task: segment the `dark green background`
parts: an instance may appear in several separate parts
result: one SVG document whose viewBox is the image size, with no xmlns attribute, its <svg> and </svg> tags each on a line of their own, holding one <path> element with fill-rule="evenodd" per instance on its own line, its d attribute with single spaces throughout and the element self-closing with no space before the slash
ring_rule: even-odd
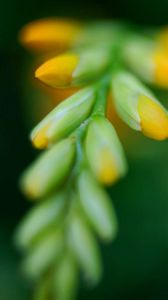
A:
<svg viewBox="0 0 168 300">
<path fill-rule="evenodd" d="M 0 192 L 1 202 L 0 235 L 0 300 L 24 300 L 29 299 L 30 286 L 19 271 L 18 262 L 20 258 L 14 247 L 12 239 L 14 228 L 28 208 L 29 205 L 19 192 L 17 185 L 19 174 L 34 157 L 34 153 L 28 141 L 28 130 L 24 119 L 22 89 L 22 75 L 25 52 L 17 43 L 17 33 L 23 24 L 33 19 L 49 16 L 68 16 L 85 19 L 100 18 L 120 18 L 143 25 L 159 25 L 168 23 L 168 0 L 157 1 L 147 0 L 137 1 L 133 0 L 99 1 L 94 0 L 74 1 L 57 0 L 53 1 L 37 1 L 1 0 L 0 5 L 0 120 L 0 159 L 1 188 Z M 123 140 L 127 154 L 130 168 L 128 176 L 109 191 L 113 199 L 119 220 L 120 228 L 119 234 L 116 241 L 111 245 L 102 248 L 105 267 L 105 272 L 103 280 L 97 288 L 86 290 L 83 285 L 80 292 L 79 299 L 150 300 L 161 300 L 168 299 L 168 183 L 168 142 L 158 143 L 144 138 L 139 134 L 133 134 L 132 146 L 127 146 L 127 141 Z"/>
</svg>

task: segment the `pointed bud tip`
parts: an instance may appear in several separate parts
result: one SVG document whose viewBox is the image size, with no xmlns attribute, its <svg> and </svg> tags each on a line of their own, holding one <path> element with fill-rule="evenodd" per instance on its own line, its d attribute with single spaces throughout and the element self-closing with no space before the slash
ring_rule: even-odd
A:
<svg viewBox="0 0 168 300">
<path fill-rule="evenodd" d="M 35 77 L 44 83 L 48 85 L 56 88 L 57 87 L 64 87 L 69 86 L 72 80 L 72 74 L 76 68 L 79 60 L 78 56 L 73 54 L 64 54 L 66 55 L 61 55 L 53 58 L 47 61 L 38 68 L 35 72 Z"/>
<path fill-rule="evenodd" d="M 21 178 L 20 186 L 22 191 L 24 195 L 30 199 L 37 199 L 38 197 L 38 183 L 37 185 L 35 180 L 34 179 L 34 184 L 32 181 L 29 185 L 29 183 L 26 178 L 26 177 L 23 176 L 23 178 Z"/>
<path fill-rule="evenodd" d="M 38 149 L 43 149 L 47 148 L 49 142 L 46 134 L 47 131 L 50 126 L 50 123 L 49 123 L 45 125 L 40 129 L 40 130 L 35 133 L 33 131 L 30 137 L 31 140 L 34 147 Z"/>
<path fill-rule="evenodd" d="M 148 97 L 143 95 L 139 97 L 138 106 L 138 110 L 140 117 L 141 121 L 141 125 L 143 133 L 149 137 L 150 137 L 157 140 L 163 140 L 167 138 L 168 136 L 168 117 L 166 112 L 160 104 L 154 101 Z"/>
<path fill-rule="evenodd" d="M 113 184 L 117 181 L 120 176 L 119 171 L 116 164 L 115 160 L 108 148 L 104 149 L 102 149 L 101 154 L 101 163 L 102 161 L 101 169 L 98 173 L 99 181 L 103 184 L 108 185 L 106 186 Z"/>
</svg>

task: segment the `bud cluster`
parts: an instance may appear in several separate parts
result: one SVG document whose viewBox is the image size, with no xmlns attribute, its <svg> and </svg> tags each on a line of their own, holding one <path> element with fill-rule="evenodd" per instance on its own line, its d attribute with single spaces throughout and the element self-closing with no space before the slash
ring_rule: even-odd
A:
<svg viewBox="0 0 168 300">
<path fill-rule="evenodd" d="M 168 136 L 168 114 L 154 94 L 141 80 L 163 87 L 168 87 L 168 34 L 166 30 L 157 32 L 150 37 L 133 33 L 126 26 L 110 22 L 104 23 L 91 23 L 87 25 L 68 20 L 49 19 L 36 21 L 25 26 L 21 32 L 20 39 L 23 45 L 39 54 L 41 58 L 48 56 L 48 60 L 42 63 L 35 72 L 35 77 L 54 92 L 58 90 L 64 92 L 75 87 L 73 93 L 57 106 L 31 131 L 30 138 L 33 146 L 44 151 L 23 174 L 20 183 L 22 191 L 30 198 L 38 202 L 19 226 L 16 236 L 16 243 L 26 254 L 23 264 L 24 272 L 31 278 L 38 282 L 34 300 L 69 300 L 74 299 L 77 289 L 80 269 L 88 281 L 93 284 L 98 283 L 102 275 L 102 266 L 97 238 L 109 243 L 116 237 L 118 225 L 114 207 L 110 198 L 104 187 L 113 185 L 127 173 L 127 165 L 123 148 L 112 122 L 107 119 L 107 99 L 112 102 L 120 118 L 133 129 L 142 132 L 147 136 L 156 140 L 165 140 Z"/>
</svg>

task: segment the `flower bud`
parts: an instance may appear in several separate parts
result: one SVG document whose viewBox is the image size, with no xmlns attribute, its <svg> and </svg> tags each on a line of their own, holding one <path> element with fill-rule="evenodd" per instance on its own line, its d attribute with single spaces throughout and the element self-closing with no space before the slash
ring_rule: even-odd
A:
<svg viewBox="0 0 168 300">
<path fill-rule="evenodd" d="M 59 51 L 65 50 L 68 47 L 73 44 L 75 40 L 79 34 L 81 30 L 81 25 L 76 22 L 68 20 L 60 19 L 48 18 L 50 19 L 43 19 L 32 22 L 23 27 L 20 33 L 19 39 L 24 46 L 29 49 L 36 52 L 45 52 L 58 50 Z"/>
<path fill-rule="evenodd" d="M 56 141 L 63 137 L 64 137 L 70 133 L 86 119 L 91 111 L 95 98 L 94 88 L 86 88 L 76 93 L 60 104 L 41 121 L 34 129 L 31 134 L 31 139 L 35 147 L 40 148 L 45 148 L 48 144 Z"/>
<path fill-rule="evenodd" d="M 51 196 L 47 199 L 41 203 L 40 203 L 29 212 L 20 225 L 18 231 L 17 230 L 16 241 L 17 245 L 22 248 L 27 248 L 31 246 L 35 239 L 37 239 L 40 234 L 47 228 L 57 224 L 60 220 L 61 216 L 62 216 L 65 204 L 65 194 L 61 192 L 55 195 L 55 194 Z"/>
<path fill-rule="evenodd" d="M 100 279 L 102 271 L 102 269 L 99 250 L 95 239 L 88 227 L 87 223 L 81 218 L 81 216 L 74 214 L 69 225 L 69 240 L 70 246 L 72 251 L 76 257 L 79 264 L 83 270 L 88 280 L 89 280 L 93 283 L 97 283 Z"/>
<path fill-rule="evenodd" d="M 135 37 L 128 40 L 125 45 L 123 49 L 123 56 L 126 63 L 132 70 L 144 80 L 145 80 L 149 83 L 155 84 L 162 87 L 168 87 L 168 54 L 167 50 L 163 48 L 160 44 L 155 41 L 141 37 Z"/>
<path fill-rule="evenodd" d="M 23 175 L 21 182 L 21 186 L 23 190 L 29 197 L 33 198 L 37 198 L 41 197 L 46 196 L 46 194 L 51 192 L 59 186 L 65 178 L 69 172 L 72 166 L 75 154 L 75 145 L 73 140 L 69 139 L 65 139 L 52 147 L 52 148 L 48 150 L 39 157 L 28 169 Z"/>
<path fill-rule="evenodd" d="M 38 68 L 35 73 L 35 77 L 44 83 L 55 88 L 62 87 L 74 86 L 78 86 L 85 85 L 96 77 L 100 76 L 105 70 L 108 66 L 110 56 L 110 52 L 108 46 L 103 48 L 90 48 L 74 52 L 75 53 L 66 53 L 55 57 L 47 61 Z"/>
<path fill-rule="evenodd" d="M 36 278 L 43 274 L 50 266 L 50 264 L 55 263 L 55 260 L 59 257 L 63 250 L 63 235 L 62 231 L 53 229 L 52 231 L 48 231 L 36 245 L 31 249 L 23 263 L 23 269 L 26 274 L 31 277 Z"/>
<path fill-rule="evenodd" d="M 78 279 L 78 275 L 76 263 L 73 258 L 71 254 L 66 251 L 66 252 L 62 257 L 56 267 L 54 279 L 54 291 L 55 299 L 68 300 L 74 299 L 74 296 L 76 293 Z"/>
<path fill-rule="evenodd" d="M 85 145 L 86 147 L 86 155 L 90 166 L 95 176 L 100 182 L 104 184 L 109 185 L 113 183 L 125 174 L 126 170 L 126 164 L 123 150 L 114 128 L 110 122 L 102 116 L 95 116 L 89 125 L 87 133 Z"/>
<path fill-rule="evenodd" d="M 118 72 L 113 76 L 112 83 L 112 92 L 115 106 L 118 113 L 123 120 L 131 127 L 136 130 L 142 131 L 147 136 L 157 140 L 165 140 L 168 136 L 168 117 L 167 112 L 164 108 L 154 96 L 151 91 L 144 86 L 142 84 L 137 78 L 130 74 L 126 72 Z"/>
<path fill-rule="evenodd" d="M 110 199 L 107 194 L 88 171 L 83 171 L 79 178 L 78 185 L 79 199 L 82 207 L 90 223 L 99 236 L 103 239 L 107 241 L 112 239 L 116 236 L 117 228 L 117 222 L 115 213 Z"/>
</svg>

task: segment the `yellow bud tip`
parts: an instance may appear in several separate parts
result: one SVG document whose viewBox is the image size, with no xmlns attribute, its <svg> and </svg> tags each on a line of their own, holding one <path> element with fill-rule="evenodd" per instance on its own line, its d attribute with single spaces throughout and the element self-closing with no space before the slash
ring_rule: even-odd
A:
<svg viewBox="0 0 168 300">
<path fill-rule="evenodd" d="M 101 164 L 99 168 L 98 175 L 98 180 L 103 184 L 107 185 L 111 185 L 111 184 L 116 182 L 119 176 L 119 174 L 117 168 L 116 163 L 112 155 L 108 150 L 109 149 L 103 149 L 101 152 L 100 157 L 101 155 Z"/>
<path fill-rule="evenodd" d="M 143 133 L 147 136 L 157 140 L 163 140 L 167 138 L 168 136 L 168 117 L 166 111 L 158 103 L 151 99 L 146 96 L 143 95 L 139 97 L 138 106 L 138 111 L 141 121 L 141 126 Z"/>
<path fill-rule="evenodd" d="M 67 54 L 63 55 L 60 55 L 47 61 L 38 68 L 35 73 L 35 77 L 42 81 L 44 83 L 55 88 L 60 87 L 64 87 L 69 86 L 72 80 L 72 75 L 77 66 L 79 60 L 78 56 L 71 54 Z"/>
<path fill-rule="evenodd" d="M 154 58 L 155 73 L 155 77 L 154 79 L 156 84 L 157 84 L 164 87 L 168 87 L 168 53 L 164 51 L 159 51 L 154 54 Z"/>
<path fill-rule="evenodd" d="M 57 49 L 64 50 L 71 45 L 74 40 L 78 34 L 80 30 L 80 26 L 77 22 L 61 19 L 48 18 L 50 19 L 43 19 L 32 22 L 25 26 L 21 31 L 19 37 L 20 41 L 23 45 L 31 50 L 36 51 L 48 51 Z"/>
<path fill-rule="evenodd" d="M 44 126 L 32 137 L 32 142 L 34 146 L 35 147 L 39 149 L 43 149 L 47 147 L 48 145 L 48 139 L 46 135 L 46 133 L 50 125 L 51 124 L 48 124 Z"/>
<path fill-rule="evenodd" d="M 36 187 L 32 185 L 31 188 L 27 188 L 27 190 L 25 187 L 24 192 L 25 194 L 28 198 L 33 199 L 38 198 L 38 191 L 36 191 Z"/>
<path fill-rule="evenodd" d="M 35 199 L 38 198 L 38 189 L 39 191 L 38 184 L 38 178 L 36 178 L 33 180 L 29 180 L 25 177 L 24 176 L 21 180 L 20 184 L 21 188 L 21 189 L 26 196 L 31 199 Z"/>
</svg>

